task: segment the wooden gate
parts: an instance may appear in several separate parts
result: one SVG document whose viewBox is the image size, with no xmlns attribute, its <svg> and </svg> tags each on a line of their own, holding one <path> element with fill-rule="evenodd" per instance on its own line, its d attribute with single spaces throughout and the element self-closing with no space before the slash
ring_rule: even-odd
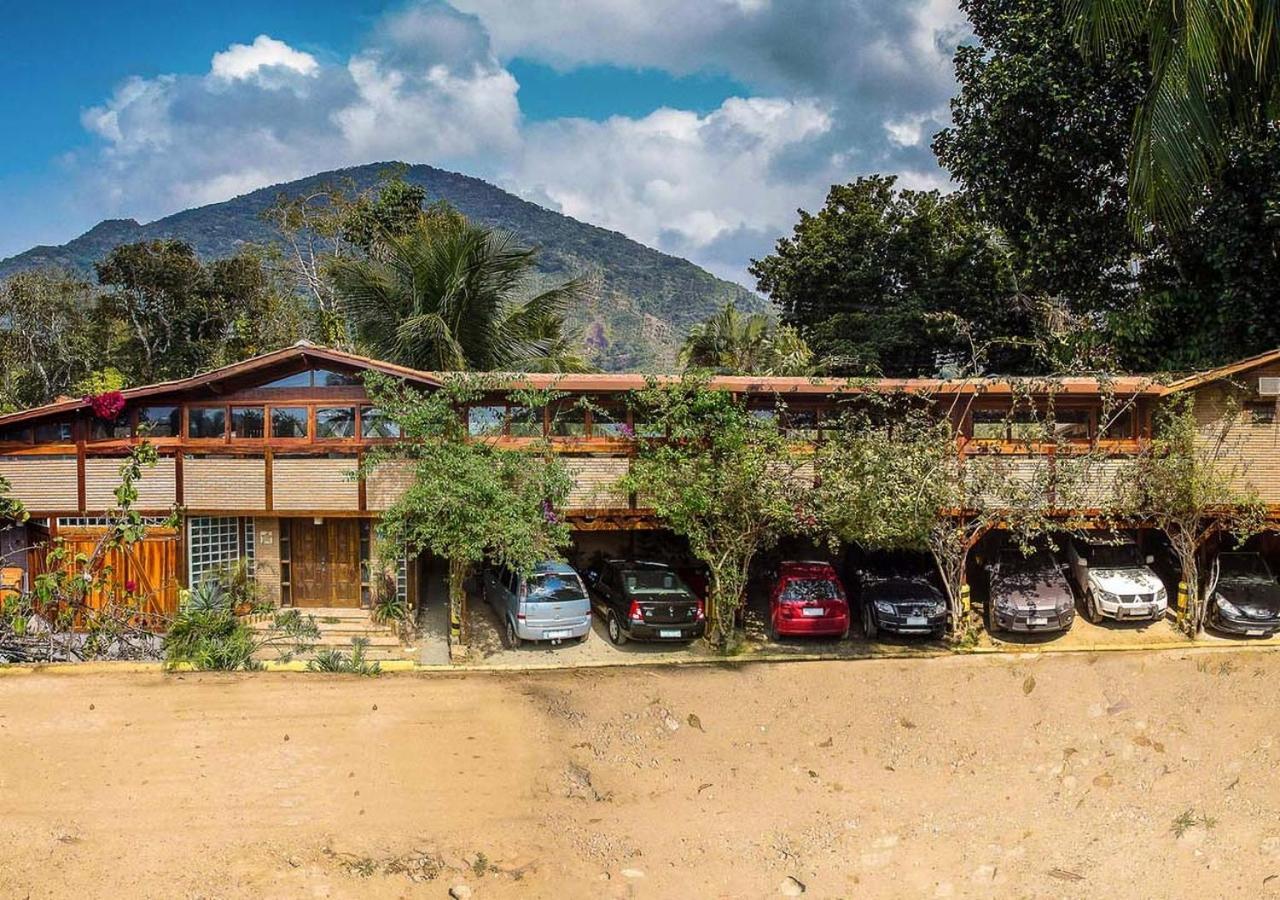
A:
<svg viewBox="0 0 1280 900">
<path fill-rule="evenodd" d="M 123 603 L 127 595 L 138 597 L 138 613 L 146 619 L 169 619 L 176 613 L 178 604 L 180 547 L 178 532 L 174 529 L 149 527 L 143 540 L 108 552 L 102 561 L 103 583 L 86 597 L 86 607 L 95 610 L 101 609 L 109 602 Z M 68 569 L 77 568 L 75 559 L 80 553 L 92 558 L 106 532 L 104 528 L 79 527 L 58 529 L 66 555 L 64 564 Z M 48 554 L 52 544 L 33 548 L 30 557 L 31 579 L 49 570 Z"/>
</svg>

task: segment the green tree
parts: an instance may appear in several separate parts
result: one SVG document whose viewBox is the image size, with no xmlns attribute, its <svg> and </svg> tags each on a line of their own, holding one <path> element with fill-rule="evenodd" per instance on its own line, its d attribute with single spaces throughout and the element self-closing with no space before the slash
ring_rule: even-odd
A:
<svg viewBox="0 0 1280 900">
<path fill-rule="evenodd" d="M 92 287 L 79 279 L 58 271 L 33 271 L 18 274 L 0 283 L 0 399 L 0 408 L 10 410 L 43 404 L 72 391 L 104 359 L 104 329 L 92 317 Z"/>
<path fill-rule="evenodd" d="M 1093 56 L 1105 54 L 1118 45 L 1141 38 L 1149 45 L 1150 82 L 1133 119 L 1129 183 L 1134 226 L 1143 231 L 1152 222 L 1177 228 L 1191 220 L 1203 189 L 1221 170 L 1235 130 L 1251 132 L 1280 118 L 1280 11 L 1271 0 L 1189 3 L 1178 0 L 1064 0 L 1065 15 L 1080 45 Z"/>
<path fill-rule="evenodd" d="M 1156 416 L 1154 438 L 1131 463 L 1122 468 L 1115 480 L 1112 516 L 1123 522 L 1145 523 L 1164 532 L 1179 562 L 1181 585 L 1186 601 L 1178 613 L 1179 624 L 1193 638 L 1203 629 L 1207 613 L 1202 558 L 1212 537 L 1227 533 L 1242 541 L 1264 528 L 1268 511 L 1249 482 L 1247 458 L 1240 450 L 1242 416 L 1241 391 L 1237 386 L 1221 387 L 1213 420 L 1200 421 L 1194 392 L 1179 393 L 1166 401 Z"/>
<path fill-rule="evenodd" d="M 940 163 L 963 188 L 964 199 L 1010 242 L 1022 291 L 1041 297 L 1062 298 L 1072 312 L 1098 312 L 1126 307 L 1135 290 L 1129 261 L 1139 253 L 1128 225 L 1127 166 L 1130 122 L 1141 99 L 1146 78 L 1145 45 L 1138 39 L 1113 42 L 1088 57 L 1077 48 L 1062 17 L 1061 0 L 961 0 L 960 6 L 970 20 L 976 41 L 957 48 L 954 63 L 959 90 L 951 102 L 952 124 L 934 137 L 933 148 Z"/>
<path fill-rule="evenodd" d="M 385 235 L 383 259 L 342 257 L 332 259 L 328 268 L 357 343 L 377 357 L 420 369 L 487 371 L 501 369 L 531 371 L 584 371 L 587 365 L 565 338 L 565 315 L 576 304 L 587 300 L 586 284 L 577 279 L 531 294 L 537 250 L 521 245 L 513 235 L 474 224 L 454 210 L 436 209 L 403 235 Z"/>
<path fill-rule="evenodd" d="M 459 410 L 485 396 L 495 385 L 481 376 L 454 373 L 437 389 L 425 394 L 377 374 L 366 376 L 366 385 L 377 408 L 400 428 L 401 440 L 365 455 L 365 474 L 385 465 L 406 465 L 413 476 L 410 486 L 385 513 L 379 525 L 380 559 L 397 559 L 403 549 L 414 555 L 426 550 L 448 561 L 452 640 L 460 641 L 465 607 L 465 580 L 476 565 L 489 560 L 527 573 L 537 561 L 558 557 L 569 540 L 568 527 L 555 511 L 563 506 L 570 488 L 570 476 L 562 460 L 540 444 L 516 448 L 499 445 L 498 440 L 471 437 Z M 524 408 L 539 408 L 552 401 L 551 393 L 516 392 L 512 398 Z"/>
<path fill-rule="evenodd" d="M 730 301 L 715 315 L 691 328 L 679 353 L 679 361 L 687 370 L 700 369 L 727 375 L 799 376 L 812 374 L 816 368 L 811 351 L 795 329 L 778 323 L 766 313 L 744 314 Z"/>
<path fill-rule="evenodd" d="M 872 176 L 832 187 L 824 207 L 816 215 L 802 211 L 792 237 L 779 239 L 774 254 L 750 264 L 760 289 L 779 305 L 784 323 L 796 327 L 818 356 L 829 361 L 832 369 L 853 374 L 874 373 L 890 376 L 930 375 L 949 365 L 1014 373 L 1033 367 L 1036 355 L 1028 345 L 1037 331 L 1032 313 L 1019 299 L 1006 252 L 959 198 L 935 192 L 896 191 L 893 176 Z"/>
<path fill-rule="evenodd" d="M 709 570 L 708 642 L 725 648 L 733 642 L 735 617 L 745 593 L 750 566 L 757 554 L 773 546 L 783 535 L 811 529 L 812 467 L 804 449 L 787 441 L 777 416 L 758 415 L 742 396 L 708 388 L 704 375 L 687 375 L 676 384 L 651 383 L 635 400 L 652 424 L 666 433 L 663 440 L 642 440 L 621 489 L 636 493 L 664 524 L 688 540 L 691 551 Z"/>
<path fill-rule="evenodd" d="M 108 360 L 133 384 L 177 378 L 294 342 L 306 317 L 300 298 L 277 289 L 259 256 L 248 252 L 203 264 L 188 243 L 163 240 L 116 246 L 95 268 L 103 288 L 95 312 L 104 329 L 112 334 Z"/>
</svg>

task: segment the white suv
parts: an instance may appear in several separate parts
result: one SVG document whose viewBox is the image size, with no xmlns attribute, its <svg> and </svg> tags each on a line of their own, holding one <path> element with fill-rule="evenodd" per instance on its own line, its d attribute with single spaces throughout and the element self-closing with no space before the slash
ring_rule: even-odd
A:
<svg viewBox="0 0 1280 900">
<path fill-rule="evenodd" d="M 1156 620 L 1164 617 L 1168 608 L 1167 590 L 1150 566 L 1154 557 L 1143 555 L 1135 541 L 1129 536 L 1101 532 L 1074 538 L 1067 543 L 1071 576 L 1084 599 L 1086 615 L 1091 622 L 1098 623 L 1105 617 L 1121 620 L 1147 619 Z"/>
</svg>

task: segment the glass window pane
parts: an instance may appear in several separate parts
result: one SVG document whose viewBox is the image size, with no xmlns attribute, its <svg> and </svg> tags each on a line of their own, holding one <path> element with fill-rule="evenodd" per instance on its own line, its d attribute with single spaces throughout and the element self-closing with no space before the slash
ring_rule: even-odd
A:
<svg viewBox="0 0 1280 900">
<path fill-rule="evenodd" d="M 1134 439 L 1134 415 L 1132 407 L 1127 406 L 1121 409 L 1115 409 L 1099 415 L 1099 430 L 1101 439 L 1122 440 Z"/>
<path fill-rule="evenodd" d="M 627 424 L 627 411 L 625 406 L 618 404 L 600 404 L 598 408 L 593 409 L 592 422 L 592 437 L 598 439 L 623 439 L 631 436 Z"/>
<path fill-rule="evenodd" d="M 90 422 L 90 440 L 97 441 L 129 438 L 131 430 L 129 413 L 124 412 L 116 420 L 107 421 L 94 417 Z"/>
<path fill-rule="evenodd" d="M 1054 413 L 1052 425 L 1052 435 L 1055 440 L 1088 440 L 1090 436 L 1090 415 L 1088 410 L 1080 409 L 1056 409 Z"/>
<path fill-rule="evenodd" d="M 586 436 L 586 409 L 571 401 L 560 405 L 553 415 L 551 426 L 551 434 L 556 437 L 581 438 Z"/>
<path fill-rule="evenodd" d="M 493 437 L 502 435 L 506 414 L 506 406 L 490 405 L 488 406 L 472 406 L 468 408 L 468 433 L 474 437 Z"/>
<path fill-rule="evenodd" d="M 306 407 L 280 407 L 271 409 L 271 432 L 273 437 L 285 439 L 304 439 L 308 437 L 308 413 Z"/>
<path fill-rule="evenodd" d="M 541 438 L 544 434 L 544 408 L 531 409 L 526 407 L 512 406 L 508 412 L 510 437 Z"/>
<path fill-rule="evenodd" d="M 25 425 L 16 425 L 0 429 L 0 443 L 30 443 L 31 439 L 31 432 L 29 427 Z"/>
<path fill-rule="evenodd" d="M 316 369 L 313 374 L 313 386 L 318 387 L 327 387 L 357 385 L 362 383 L 358 375 L 326 369 Z"/>
<path fill-rule="evenodd" d="M 264 407 L 232 407 L 232 438 L 251 439 L 261 439 L 264 435 Z"/>
<path fill-rule="evenodd" d="M 1005 439 L 1007 432 L 1006 414 L 999 410 L 975 410 L 972 415 L 972 435 L 974 439 L 985 440 L 1001 440 Z"/>
<path fill-rule="evenodd" d="M 316 412 L 316 420 L 317 438 L 322 439 L 334 439 L 353 438 L 355 434 L 355 407 L 333 407 L 331 408 L 319 408 Z"/>
<path fill-rule="evenodd" d="M 304 371 L 284 376 L 260 386 L 264 388 L 307 388 L 311 386 L 312 382 L 312 373 L 309 371 Z"/>
<path fill-rule="evenodd" d="M 788 439 L 800 441 L 816 441 L 818 437 L 818 418 L 816 409 L 788 409 L 785 418 L 785 434 Z"/>
<path fill-rule="evenodd" d="M 68 421 L 62 422 L 53 422 L 37 423 L 34 427 L 34 438 L 36 444 L 51 443 L 68 443 L 73 441 L 73 432 L 72 423 Z"/>
<path fill-rule="evenodd" d="M 173 406 L 142 407 L 138 414 L 138 436 L 143 437 L 177 437 L 180 433 L 180 408 Z"/>
<path fill-rule="evenodd" d="M 361 424 L 362 436 L 366 439 L 392 439 L 400 437 L 400 428 L 399 424 L 389 419 L 379 410 L 373 407 L 363 407 L 361 413 Z"/>
<path fill-rule="evenodd" d="M 221 407 L 190 407 L 188 411 L 188 437 L 197 439 L 206 438 L 222 438 L 225 434 L 225 410 Z"/>
</svg>

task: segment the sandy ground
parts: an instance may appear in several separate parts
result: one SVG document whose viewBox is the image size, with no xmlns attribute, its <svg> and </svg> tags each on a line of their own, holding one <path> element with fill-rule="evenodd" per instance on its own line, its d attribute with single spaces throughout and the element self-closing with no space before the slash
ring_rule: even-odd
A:
<svg viewBox="0 0 1280 900">
<path fill-rule="evenodd" d="M 305 675 L 8 674 L 0 676 L 0 897 L 443 897 L 458 883 L 485 897 L 770 897 L 793 877 L 814 897 L 1280 897 L 1280 653 L 1240 650 L 933 659 L 360 678 Z"/>
</svg>

